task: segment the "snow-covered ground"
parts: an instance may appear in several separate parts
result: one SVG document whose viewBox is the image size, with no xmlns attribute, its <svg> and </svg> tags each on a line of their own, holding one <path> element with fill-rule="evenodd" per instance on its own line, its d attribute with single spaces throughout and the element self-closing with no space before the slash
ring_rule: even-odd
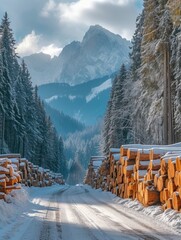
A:
<svg viewBox="0 0 181 240">
<path fill-rule="evenodd" d="M 65 186 L 55 185 L 54 186 L 45 188 L 24 188 L 21 192 L 13 191 L 14 197 L 9 197 L 9 204 L 0 200 L 0 239 L 13 240 L 54 240 L 58 239 L 63 240 L 103 240 L 138 239 L 180 239 L 181 229 L 181 214 L 169 209 L 164 214 L 159 206 L 144 208 L 136 201 L 126 200 L 121 199 L 110 193 L 92 189 L 88 186 L 80 185 L 70 187 L 66 185 Z"/>
</svg>

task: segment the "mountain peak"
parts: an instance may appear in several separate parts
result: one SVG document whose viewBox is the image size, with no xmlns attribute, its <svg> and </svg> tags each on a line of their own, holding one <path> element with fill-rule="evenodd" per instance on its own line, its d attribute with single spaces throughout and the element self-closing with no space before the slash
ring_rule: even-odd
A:
<svg viewBox="0 0 181 240">
<path fill-rule="evenodd" d="M 63 48 L 62 52 L 60 53 L 59 57 L 53 60 L 45 66 L 43 64 L 44 70 L 42 73 L 42 68 L 33 65 L 30 69 L 34 76 L 38 71 L 37 79 L 43 79 L 42 83 L 54 81 L 59 82 L 63 82 L 67 83 L 71 85 L 75 85 L 108 75 L 109 75 L 119 70 L 122 63 L 128 63 L 129 59 L 129 50 L 130 42 L 118 35 L 113 33 L 99 25 L 93 25 L 95 26 L 90 26 L 83 39 L 82 42 L 74 41 Z M 32 65 L 35 63 L 32 61 Z"/>
<path fill-rule="evenodd" d="M 84 42 L 88 41 L 93 38 L 102 38 L 106 39 L 105 38 L 109 39 L 109 41 L 114 42 L 126 41 L 126 39 L 123 39 L 120 35 L 116 34 L 115 34 L 112 32 L 99 25 L 91 25 L 88 30 L 85 34 L 85 35 L 82 42 L 84 43 Z"/>
</svg>

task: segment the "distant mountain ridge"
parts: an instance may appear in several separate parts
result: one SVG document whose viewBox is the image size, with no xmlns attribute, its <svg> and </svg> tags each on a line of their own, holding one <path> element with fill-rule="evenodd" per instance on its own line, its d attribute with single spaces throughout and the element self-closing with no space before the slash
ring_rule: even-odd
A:
<svg viewBox="0 0 181 240">
<path fill-rule="evenodd" d="M 129 52 L 130 42 L 120 36 L 110 32 L 99 25 L 95 25 L 90 27 L 83 38 L 82 42 L 75 41 L 65 46 L 59 56 L 52 59 L 48 55 L 41 53 L 35 54 L 23 58 L 28 66 L 32 79 L 33 84 L 40 85 L 48 83 L 56 82 L 67 83 L 70 85 L 76 85 L 82 83 L 111 74 L 114 72 L 118 71 L 122 63 L 128 64 L 129 60 Z"/>
<path fill-rule="evenodd" d="M 53 108 L 49 105 L 45 103 L 46 104 L 44 104 L 47 115 L 49 115 L 50 116 L 53 123 L 59 135 L 60 135 L 63 137 L 67 136 L 68 134 L 78 132 L 76 131 L 81 131 L 85 129 L 85 126 L 81 123 L 79 122 L 75 119 L 67 115 L 62 112 L 60 112 L 57 110 Z"/>
<path fill-rule="evenodd" d="M 88 82 L 73 86 L 63 83 L 52 83 L 40 86 L 39 87 L 39 94 L 42 99 L 46 102 L 46 104 L 59 111 L 60 112 L 64 112 L 65 114 L 70 116 L 87 125 L 93 125 L 103 117 L 109 97 L 112 84 L 112 79 L 114 75 L 106 76 L 100 79 L 96 79 Z"/>
</svg>

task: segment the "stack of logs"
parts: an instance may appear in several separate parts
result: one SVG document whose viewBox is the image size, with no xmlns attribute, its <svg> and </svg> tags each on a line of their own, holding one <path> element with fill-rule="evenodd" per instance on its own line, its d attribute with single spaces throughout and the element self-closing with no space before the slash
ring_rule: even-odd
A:
<svg viewBox="0 0 181 240">
<path fill-rule="evenodd" d="M 90 161 L 87 172 L 86 173 L 85 180 L 84 178 L 84 183 L 92 186 L 92 187 L 97 189 L 101 187 L 102 189 L 105 184 L 104 178 L 107 176 L 109 167 L 105 158 L 106 157 L 98 156 L 92 156 L 90 160 Z"/>
<path fill-rule="evenodd" d="M 124 145 L 119 149 L 110 149 L 109 157 L 103 161 L 96 173 L 89 175 L 89 181 L 84 183 L 90 184 L 92 187 L 101 188 L 106 191 L 110 191 L 118 196 L 122 198 L 129 198 L 136 199 L 145 206 L 149 206 L 161 203 L 164 210 L 170 208 L 181 211 L 181 148 L 179 144 L 164 146 L 155 146 L 134 144 L 132 145 Z M 91 165 L 90 164 L 88 171 L 89 173 Z"/>
<path fill-rule="evenodd" d="M 6 194 L 10 193 L 12 190 L 17 189 L 21 189 L 21 183 L 22 183 L 26 186 L 31 186 L 40 187 L 51 186 L 53 183 L 64 184 L 64 182 L 63 178 L 61 174 L 57 174 L 52 172 L 48 169 L 44 169 L 30 162 L 26 159 L 25 158 L 21 158 L 20 154 L 3 154 L 5 155 L 0 155 L 0 199 L 4 199 L 6 198 Z"/>
</svg>

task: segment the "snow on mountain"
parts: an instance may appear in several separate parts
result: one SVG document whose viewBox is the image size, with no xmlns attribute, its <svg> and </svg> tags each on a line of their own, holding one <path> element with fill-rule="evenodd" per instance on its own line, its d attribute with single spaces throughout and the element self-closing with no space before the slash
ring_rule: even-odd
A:
<svg viewBox="0 0 181 240">
<path fill-rule="evenodd" d="M 83 38 L 82 42 L 74 41 L 64 47 L 62 51 L 59 56 L 52 59 L 48 55 L 41 53 L 25 57 L 24 59 L 28 66 L 32 79 L 33 84 L 40 85 L 48 83 L 56 82 L 67 83 L 70 85 L 76 85 L 82 83 L 87 82 L 93 79 L 100 78 L 104 76 L 109 75 L 119 70 L 122 63 L 129 63 L 129 52 L 130 42 L 120 36 L 113 33 L 109 31 L 98 25 L 90 27 Z"/>
<path fill-rule="evenodd" d="M 76 96 L 71 95 L 67 96 L 69 97 L 69 99 L 73 101 L 75 98 L 76 100 Z"/>
<path fill-rule="evenodd" d="M 107 89 L 112 87 L 112 79 L 109 79 L 103 83 L 99 86 L 92 89 L 90 94 L 87 96 L 86 97 L 86 102 L 89 102 L 94 98 L 101 92 Z"/>
<path fill-rule="evenodd" d="M 59 96 L 55 95 L 56 96 L 53 96 L 49 98 L 45 99 L 46 104 L 47 103 L 50 103 L 55 100 L 57 100 Z"/>
</svg>

